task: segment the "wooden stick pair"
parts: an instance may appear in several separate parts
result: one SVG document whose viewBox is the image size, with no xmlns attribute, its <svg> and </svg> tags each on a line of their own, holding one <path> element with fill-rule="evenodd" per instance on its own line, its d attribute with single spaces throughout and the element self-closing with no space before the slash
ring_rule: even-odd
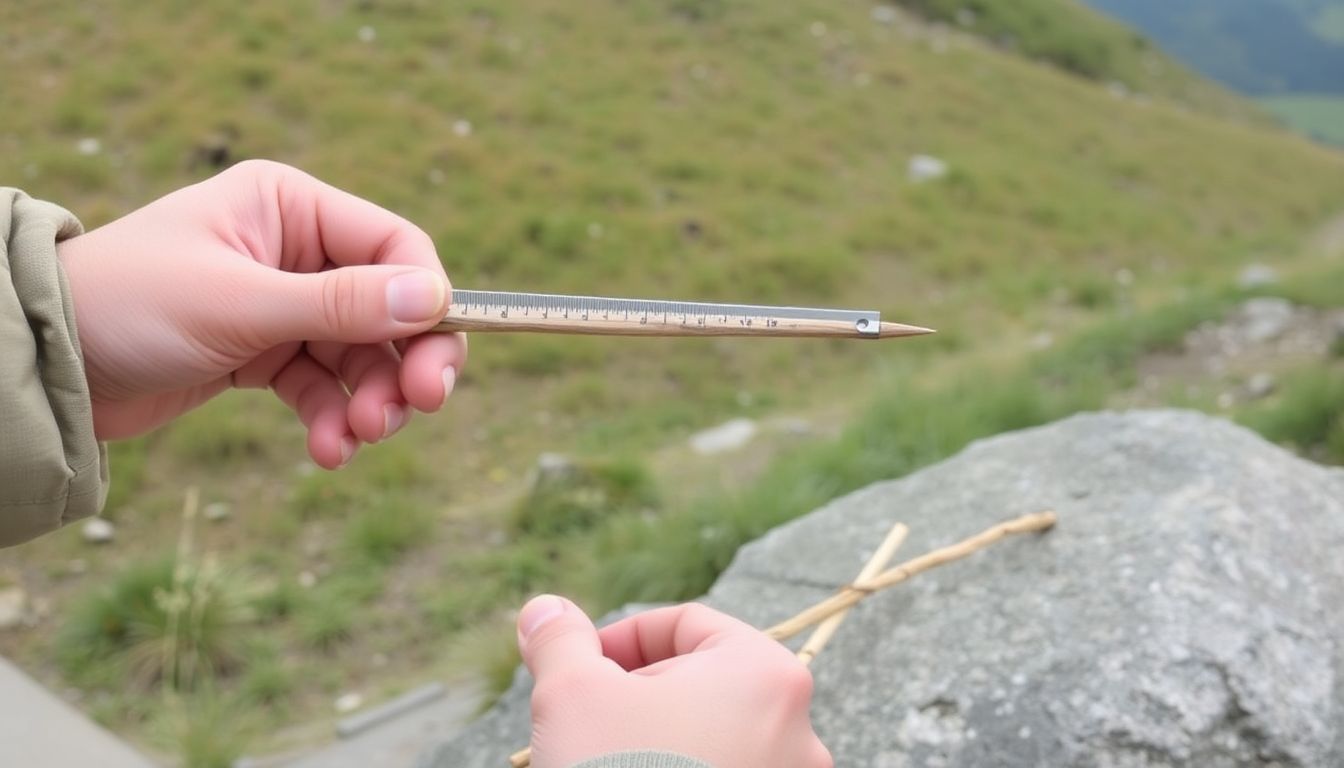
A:
<svg viewBox="0 0 1344 768">
<path fill-rule="evenodd" d="M 962 541 L 915 558 L 888 569 L 882 570 L 908 535 L 908 527 L 898 522 L 863 568 L 854 582 L 844 587 L 831 597 L 812 606 L 792 618 L 768 628 L 765 633 L 774 639 L 783 640 L 794 636 L 810 626 L 820 624 L 797 654 L 804 664 L 809 664 L 829 641 L 851 607 L 871 594 L 889 588 L 925 571 L 968 556 L 1010 535 L 1045 531 L 1056 525 L 1056 513 L 1047 511 L 1026 515 L 1001 523 Z M 530 747 L 510 755 L 509 761 L 513 768 L 527 768 L 530 764 Z"/>
</svg>

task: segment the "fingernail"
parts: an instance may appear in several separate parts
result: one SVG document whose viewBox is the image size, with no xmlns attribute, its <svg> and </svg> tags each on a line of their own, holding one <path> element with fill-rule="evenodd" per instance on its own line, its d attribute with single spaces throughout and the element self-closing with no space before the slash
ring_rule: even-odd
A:
<svg viewBox="0 0 1344 768">
<path fill-rule="evenodd" d="M 403 406 L 396 404 L 387 404 L 384 409 L 384 417 L 385 425 L 383 433 L 384 438 L 391 436 L 399 430 L 407 421 L 407 411 Z"/>
<path fill-rule="evenodd" d="M 524 639 L 530 636 L 543 625 L 562 614 L 565 609 L 565 600 L 553 595 L 541 595 L 529 601 L 522 609 L 519 616 L 519 628 Z"/>
<path fill-rule="evenodd" d="M 443 401 L 445 404 L 454 389 L 457 375 L 455 368 L 449 366 L 444 369 L 442 375 L 443 389 L 444 387 Z"/>
<path fill-rule="evenodd" d="M 386 287 L 388 308 L 391 317 L 398 322 L 415 323 L 442 316 L 445 309 L 445 288 L 442 280 L 426 269 L 398 275 L 389 280 Z"/>
<path fill-rule="evenodd" d="M 357 448 L 357 441 L 353 438 L 348 436 L 341 439 L 340 445 L 341 459 L 340 466 L 345 466 L 352 458 Z"/>
</svg>

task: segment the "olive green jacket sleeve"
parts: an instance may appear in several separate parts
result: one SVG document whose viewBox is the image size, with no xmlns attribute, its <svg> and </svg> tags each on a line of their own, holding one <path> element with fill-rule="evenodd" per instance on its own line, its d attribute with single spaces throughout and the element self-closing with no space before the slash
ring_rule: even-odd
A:
<svg viewBox="0 0 1344 768">
<path fill-rule="evenodd" d="M 10 546 L 33 538 L 74 520 L 96 514 L 106 497 L 107 455 L 94 436 L 91 405 L 75 323 L 68 284 L 56 255 L 56 243 L 82 233 L 76 217 L 56 205 L 32 199 L 16 189 L 0 187 L 0 546 Z"/>
<path fill-rule="evenodd" d="M 581 763 L 572 768 L 714 768 L 708 764 L 695 759 L 667 752 L 638 751 L 615 753 Z"/>
</svg>

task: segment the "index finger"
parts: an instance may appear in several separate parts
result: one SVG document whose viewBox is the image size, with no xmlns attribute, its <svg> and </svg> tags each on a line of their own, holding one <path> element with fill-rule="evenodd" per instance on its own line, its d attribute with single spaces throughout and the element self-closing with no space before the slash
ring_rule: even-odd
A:
<svg viewBox="0 0 1344 768">
<path fill-rule="evenodd" d="M 699 604 L 693 603 L 652 610 L 621 620 L 598 631 L 604 655 L 628 671 L 646 667 L 661 661 L 718 645 L 727 640 L 738 638 L 756 639 L 761 634 L 759 630 L 737 619 Z"/>
<path fill-rule="evenodd" d="M 272 190 L 277 208 L 277 220 L 266 223 L 279 226 L 281 238 L 281 269 L 297 272 L 313 272 L 325 268 L 329 262 L 337 266 L 376 264 L 408 265 L 431 269 L 446 277 L 432 240 L 424 231 L 406 219 L 369 201 L 325 183 L 307 173 L 283 164 L 266 161 L 248 161 L 234 167 L 238 173 L 252 173 L 260 188 Z"/>
</svg>

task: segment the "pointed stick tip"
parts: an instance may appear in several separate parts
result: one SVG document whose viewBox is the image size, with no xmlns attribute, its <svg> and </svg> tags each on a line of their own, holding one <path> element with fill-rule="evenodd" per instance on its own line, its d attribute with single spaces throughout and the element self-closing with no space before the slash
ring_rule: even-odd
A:
<svg viewBox="0 0 1344 768">
<path fill-rule="evenodd" d="M 884 321 L 880 323 L 879 334 L 879 338 L 914 336 L 938 333 L 935 329 Z"/>
</svg>

